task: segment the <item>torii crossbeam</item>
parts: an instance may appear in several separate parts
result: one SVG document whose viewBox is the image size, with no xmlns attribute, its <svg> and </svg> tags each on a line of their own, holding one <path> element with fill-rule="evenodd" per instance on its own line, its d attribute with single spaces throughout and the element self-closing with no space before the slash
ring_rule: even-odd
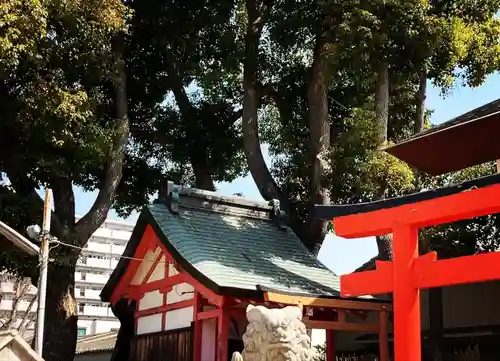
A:
<svg viewBox="0 0 500 361">
<path fill-rule="evenodd" d="M 487 253 L 444 260 L 438 260 L 435 251 L 419 257 L 418 248 L 418 230 L 423 227 L 431 226 L 500 212 L 500 174 L 467 182 L 455 186 L 393 199 L 369 203 L 346 206 L 316 206 L 316 217 L 326 220 L 333 219 L 335 232 L 339 236 L 349 238 L 366 237 L 393 233 L 393 262 L 377 262 L 375 270 L 341 276 L 341 293 L 342 297 L 393 293 L 394 323 L 394 352 L 396 361 L 421 361 L 420 289 L 495 280 L 500 279 L 500 252 Z"/>
</svg>

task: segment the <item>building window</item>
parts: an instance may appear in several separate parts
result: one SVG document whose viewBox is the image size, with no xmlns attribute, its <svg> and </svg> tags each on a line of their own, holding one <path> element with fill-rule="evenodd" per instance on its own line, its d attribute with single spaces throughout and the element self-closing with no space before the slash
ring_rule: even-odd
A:
<svg viewBox="0 0 500 361">
<path fill-rule="evenodd" d="M 86 334 L 86 328 L 78 328 L 78 336 L 85 336 Z"/>
<path fill-rule="evenodd" d="M 81 288 L 79 292 L 80 292 L 80 296 L 83 297 L 85 296 L 85 289 Z"/>
<path fill-rule="evenodd" d="M 82 272 L 81 275 L 81 280 L 85 281 L 86 279 L 86 273 Z"/>
<path fill-rule="evenodd" d="M 79 306 L 78 311 L 79 309 L 79 313 L 84 313 L 84 309 L 85 305 L 84 303 L 80 303 Z"/>
</svg>

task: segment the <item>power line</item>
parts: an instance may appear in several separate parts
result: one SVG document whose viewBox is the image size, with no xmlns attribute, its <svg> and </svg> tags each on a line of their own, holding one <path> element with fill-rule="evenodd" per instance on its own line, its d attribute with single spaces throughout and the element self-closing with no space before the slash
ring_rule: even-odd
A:
<svg viewBox="0 0 500 361">
<path fill-rule="evenodd" d="M 110 254 L 109 255 L 115 258 L 125 259 L 151 263 L 166 264 L 170 263 L 171 262 L 161 261 L 149 260 L 142 258 L 131 257 L 120 255 L 121 256 Z M 50 243 L 55 243 L 68 247 L 84 251 L 84 250 L 88 250 L 87 248 L 81 247 L 67 243 L 55 239 L 50 241 L 52 242 Z M 109 254 L 105 253 L 103 253 L 107 255 Z"/>
</svg>

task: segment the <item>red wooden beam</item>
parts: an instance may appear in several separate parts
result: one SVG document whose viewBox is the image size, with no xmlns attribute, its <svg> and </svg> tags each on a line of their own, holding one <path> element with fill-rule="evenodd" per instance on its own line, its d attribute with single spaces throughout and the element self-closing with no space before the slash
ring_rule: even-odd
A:
<svg viewBox="0 0 500 361">
<path fill-rule="evenodd" d="M 414 264 L 414 271 L 418 288 L 430 288 L 487 281 L 500 280 L 500 252 L 490 252 L 471 256 L 467 256 L 441 260 L 421 259 Z"/>
<path fill-rule="evenodd" d="M 391 293 L 393 289 L 393 268 L 391 263 L 387 262 L 387 266 L 385 263 L 381 268 L 377 263 L 377 269 L 373 271 L 368 271 L 343 275 L 340 277 L 341 285 L 341 297 L 350 297 L 368 295 L 373 295 Z"/>
<path fill-rule="evenodd" d="M 141 283 L 142 284 L 147 284 L 151 276 L 160 262 L 163 256 L 165 255 L 161 251 L 154 261 L 151 268 L 149 269 Z"/>
<path fill-rule="evenodd" d="M 195 305 L 194 299 L 191 299 L 187 300 L 181 301 L 174 303 L 165 305 L 158 307 L 142 310 L 136 311 L 135 313 L 135 317 L 142 317 L 154 314 L 157 314 L 170 311 L 193 306 Z"/>
<path fill-rule="evenodd" d="M 453 222 L 463 219 L 476 217 L 500 212 L 500 183 L 485 187 L 462 192 L 451 195 L 419 202 L 414 204 L 407 204 L 397 207 L 378 210 L 370 212 L 351 215 L 335 218 L 334 223 L 335 232 L 337 236 L 348 238 L 359 238 L 392 233 L 394 224 L 410 225 L 419 228 Z"/>
<path fill-rule="evenodd" d="M 203 326 L 202 321 L 197 319 L 197 315 L 201 312 L 203 305 L 202 298 L 199 293 L 195 292 L 194 299 L 195 304 L 193 312 L 194 328 L 194 348 L 193 361 L 201 361 L 202 346 Z"/>
<path fill-rule="evenodd" d="M 162 331 L 164 331 L 166 327 L 166 312 L 162 313 Z M 167 279 L 169 276 L 169 269 L 168 264 L 165 264 L 164 271 L 164 279 Z M 166 292 L 162 294 L 163 298 L 163 306 L 166 306 L 167 304 L 167 292 Z M 166 260 L 167 256 L 167 255 L 164 255 Z"/>
<path fill-rule="evenodd" d="M 229 328 L 228 321 L 229 318 L 223 307 L 220 311 L 220 316 L 218 317 L 217 330 L 217 361 L 227 361 L 228 357 L 228 344 Z"/>
<path fill-rule="evenodd" d="M 500 252 L 493 252 L 442 260 L 437 260 L 437 252 L 431 252 L 415 259 L 411 268 L 413 276 L 411 283 L 414 288 L 422 289 L 488 281 L 499 280 L 500 274 L 498 265 L 500 264 Z M 393 264 L 390 262 L 384 262 L 384 266 L 374 271 L 368 271 L 350 274 L 341 276 L 341 297 L 352 297 L 366 295 L 373 295 L 389 293 L 393 292 Z"/>
<path fill-rule="evenodd" d="M 110 298 L 111 304 L 116 304 L 120 299 L 122 297 L 125 290 L 128 286 L 132 280 L 140 265 L 147 252 L 155 247 L 156 243 L 156 236 L 154 231 L 150 225 L 148 225 L 145 230 L 139 245 L 136 250 L 134 254 L 134 259 L 130 261 L 125 274 L 121 278 L 118 284 L 115 288 Z"/>
<path fill-rule="evenodd" d="M 334 321 L 316 320 L 312 320 L 306 317 L 304 317 L 303 321 L 307 328 L 314 329 L 318 329 L 333 330 L 342 331 L 355 332 L 378 333 L 379 328 L 378 323 L 362 323 L 344 322 Z"/>
<path fill-rule="evenodd" d="M 213 309 L 213 310 L 198 312 L 195 319 L 200 321 L 210 319 L 217 318 L 219 317 L 221 312 L 220 309 Z"/>
</svg>

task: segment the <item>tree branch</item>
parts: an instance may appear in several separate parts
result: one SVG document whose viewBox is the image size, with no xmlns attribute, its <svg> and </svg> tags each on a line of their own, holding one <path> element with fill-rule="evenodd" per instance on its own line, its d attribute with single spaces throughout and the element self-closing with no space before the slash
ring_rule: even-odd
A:
<svg viewBox="0 0 500 361">
<path fill-rule="evenodd" d="M 313 62 L 309 72 L 308 89 L 308 114 L 310 138 L 309 139 L 309 157 L 311 164 L 311 191 L 309 201 L 309 214 L 312 214 L 313 207 L 316 205 L 324 205 L 330 203 L 330 196 L 326 180 L 331 172 L 329 159 L 330 155 L 330 121 L 328 105 L 327 72 L 328 44 L 326 40 L 323 36 L 318 36 L 315 45 Z M 318 251 L 321 244 L 327 232 L 327 222 L 326 222 L 309 217 L 310 232 L 308 248 Z"/>
<path fill-rule="evenodd" d="M 266 164 L 261 150 L 258 132 L 258 109 L 261 97 L 261 93 L 257 78 L 258 68 L 258 48 L 264 22 L 263 17 L 263 12 L 267 8 L 263 1 L 255 0 L 246 0 L 246 6 L 248 17 L 247 31 L 245 39 L 245 48 L 244 71 L 243 89 L 244 93 L 243 102 L 243 129 L 244 149 L 250 172 L 263 198 L 269 200 L 274 198 L 284 202 L 288 203 L 288 200 L 282 192 L 272 176 Z"/>
<path fill-rule="evenodd" d="M 116 73 L 114 80 L 114 95 L 116 116 L 115 125 L 115 138 L 114 143 L 107 160 L 105 176 L 96 200 L 87 214 L 80 219 L 76 225 L 76 232 L 80 242 L 79 246 L 84 245 L 92 234 L 96 231 L 105 220 L 114 200 L 118 186 L 122 178 L 126 148 L 128 142 L 130 127 L 127 104 L 125 60 L 123 58 L 124 34 L 120 32 L 115 37 L 112 42 L 115 59 Z"/>
<path fill-rule="evenodd" d="M 69 227 L 73 227 L 75 223 L 75 201 L 73 189 L 71 180 L 65 177 L 56 177 L 52 180 L 51 185 L 53 190 L 54 204 L 54 210 L 59 220 Z"/>
<path fill-rule="evenodd" d="M 199 128 L 196 121 L 197 115 L 185 90 L 184 86 L 178 65 L 173 53 L 167 46 L 165 52 L 167 67 L 167 73 L 172 84 L 172 89 L 175 99 L 183 118 L 186 122 L 187 128 L 187 134 L 195 132 Z M 201 149 L 195 142 L 188 142 L 188 153 L 190 162 L 192 166 L 195 177 L 196 187 L 208 190 L 215 190 L 215 186 L 212 175 L 206 164 L 207 154 L 205 149 Z M 194 139 L 197 137 L 191 137 Z"/>
<path fill-rule="evenodd" d="M 376 123 L 378 135 L 377 139 L 379 146 L 383 146 L 387 141 L 388 122 L 389 100 L 389 77 L 388 62 L 384 59 L 380 59 L 377 71 L 377 77 L 375 93 L 375 103 Z"/>
<path fill-rule="evenodd" d="M 416 108 L 415 120 L 414 127 L 414 134 L 418 134 L 424 130 L 424 126 L 425 118 L 424 120 L 425 110 L 426 89 L 427 85 L 427 73 L 424 67 L 419 73 L 419 87 L 415 96 Z"/>
<path fill-rule="evenodd" d="M 43 211 L 44 201 L 39 194 L 34 190 L 39 187 L 29 177 L 27 172 L 26 172 L 19 167 L 20 161 L 19 163 L 14 159 L 10 162 L 3 161 L 3 169 L 7 175 L 10 182 L 15 192 L 24 198 L 33 201 L 39 211 L 38 216 L 32 221 L 41 225 Z M 69 232 L 68 226 L 61 222 L 56 213 L 52 211 L 51 220 L 51 233 L 58 237 L 61 237 Z"/>
</svg>

